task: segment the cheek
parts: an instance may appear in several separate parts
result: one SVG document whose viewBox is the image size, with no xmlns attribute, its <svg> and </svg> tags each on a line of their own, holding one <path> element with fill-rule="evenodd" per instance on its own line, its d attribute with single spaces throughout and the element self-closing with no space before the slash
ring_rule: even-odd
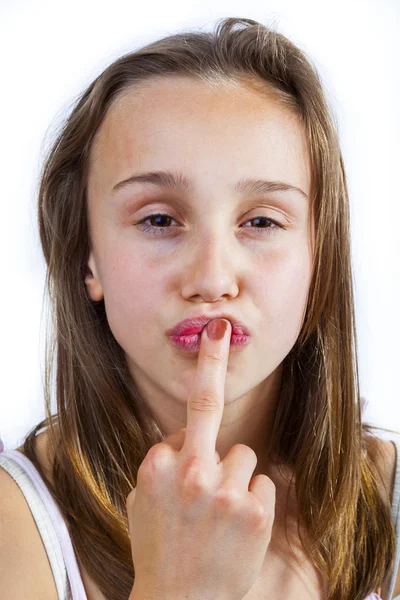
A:
<svg viewBox="0 0 400 600">
<path fill-rule="evenodd" d="M 271 335 L 272 330 L 282 342 L 286 341 L 289 345 L 294 343 L 300 331 L 307 301 L 311 272 L 310 274 L 311 264 L 308 251 L 297 248 L 293 252 L 277 257 L 270 264 L 263 277 L 258 279 L 258 296 L 260 300 L 260 310 L 263 315 L 266 329 L 266 335 Z"/>
<path fill-rule="evenodd" d="M 144 259 L 140 263 L 130 257 L 129 260 L 121 260 L 109 268 L 103 283 L 106 314 L 112 333 L 120 345 L 126 350 L 133 345 L 133 336 L 136 342 L 141 338 L 145 340 L 151 329 L 156 328 L 156 320 L 159 308 L 163 301 L 162 282 L 163 273 L 158 269 L 152 269 Z"/>
</svg>

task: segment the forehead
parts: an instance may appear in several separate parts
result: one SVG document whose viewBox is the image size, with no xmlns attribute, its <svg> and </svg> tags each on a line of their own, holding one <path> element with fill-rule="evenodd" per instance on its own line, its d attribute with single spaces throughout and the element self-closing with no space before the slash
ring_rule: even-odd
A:
<svg viewBox="0 0 400 600">
<path fill-rule="evenodd" d="M 200 184 L 215 186 L 216 181 L 228 183 L 240 177 L 270 177 L 299 187 L 309 194 L 310 188 L 310 165 L 308 144 L 300 123 L 293 113 L 280 105 L 271 94 L 263 93 L 243 85 L 226 83 L 216 86 L 185 77 L 153 78 L 122 92 L 110 108 L 94 139 L 90 158 L 89 185 L 109 191 L 119 181 L 139 171 L 160 169 L 182 171 Z"/>
</svg>

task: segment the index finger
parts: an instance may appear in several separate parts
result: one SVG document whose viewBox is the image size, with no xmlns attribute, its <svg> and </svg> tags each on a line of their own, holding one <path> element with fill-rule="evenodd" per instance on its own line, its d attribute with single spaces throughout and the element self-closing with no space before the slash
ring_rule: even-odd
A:
<svg viewBox="0 0 400 600">
<path fill-rule="evenodd" d="M 196 375 L 190 396 L 187 405 L 187 423 L 185 440 L 181 452 L 188 456 L 208 456 L 214 459 L 216 448 L 216 441 L 222 419 L 224 407 L 224 392 L 232 329 L 230 322 L 225 319 L 214 319 L 208 323 L 201 333 Z M 208 330 L 210 326 L 216 329 L 222 337 L 215 340 L 209 337 Z"/>
</svg>

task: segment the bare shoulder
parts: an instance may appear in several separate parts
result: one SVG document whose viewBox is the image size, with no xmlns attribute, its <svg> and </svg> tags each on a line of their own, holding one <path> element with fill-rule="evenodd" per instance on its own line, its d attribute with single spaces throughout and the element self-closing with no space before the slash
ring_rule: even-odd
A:
<svg viewBox="0 0 400 600">
<path fill-rule="evenodd" d="M 43 542 L 35 521 L 23 494 L 18 485 L 8 472 L 0 466 L 0 554 L 1 558 L 0 569 L 1 593 L 2 597 L 20 599 L 28 597 L 33 600 L 57 600 L 58 595 L 51 568 Z"/>
</svg>

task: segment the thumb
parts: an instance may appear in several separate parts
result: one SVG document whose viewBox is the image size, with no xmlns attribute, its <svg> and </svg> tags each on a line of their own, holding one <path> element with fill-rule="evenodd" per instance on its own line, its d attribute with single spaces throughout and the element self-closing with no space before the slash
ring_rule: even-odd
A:
<svg viewBox="0 0 400 600">
<path fill-rule="evenodd" d="M 136 494 L 137 487 L 133 487 L 131 491 L 129 493 L 126 500 L 126 506 L 128 519 L 129 521 L 129 516 L 131 512 L 135 502 Z"/>
</svg>

